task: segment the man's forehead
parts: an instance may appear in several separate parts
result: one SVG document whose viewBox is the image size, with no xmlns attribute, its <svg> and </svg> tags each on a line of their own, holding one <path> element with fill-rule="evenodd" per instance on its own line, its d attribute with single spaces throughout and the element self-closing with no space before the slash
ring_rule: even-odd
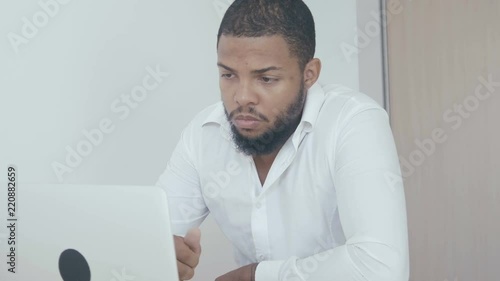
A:
<svg viewBox="0 0 500 281">
<path fill-rule="evenodd" d="M 219 41 L 219 45 L 217 50 L 218 64 L 222 64 L 231 67 L 231 64 L 240 64 L 242 63 L 259 65 L 259 68 L 274 66 L 278 68 L 282 67 L 289 62 L 292 57 L 290 55 L 287 44 L 281 36 L 275 35 L 274 36 L 246 37 L 226 36 Z"/>
</svg>

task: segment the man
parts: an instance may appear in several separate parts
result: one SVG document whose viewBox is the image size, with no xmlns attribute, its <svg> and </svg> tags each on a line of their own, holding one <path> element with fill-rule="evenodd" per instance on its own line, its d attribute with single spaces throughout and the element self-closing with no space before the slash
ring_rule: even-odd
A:
<svg viewBox="0 0 500 281">
<path fill-rule="evenodd" d="M 397 155 L 386 112 L 375 102 L 365 95 L 337 85 L 321 86 L 317 83 L 321 68 L 320 59 L 314 58 L 315 32 L 313 17 L 307 7 L 301 0 L 236 0 L 228 9 L 222 21 L 218 34 L 217 51 L 222 101 L 207 108 L 198 114 L 184 130 L 164 173 L 160 177 L 157 184 L 165 189 L 169 200 L 180 280 L 192 279 L 201 254 L 199 226 L 210 212 L 234 248 L 236 261 L 241 267 L 219 277 L 215 281 L 240 281 L 331 280 L 335 281 L 364 280 L 376 281 L 409 280 L 409 265 L 405 202 Z"/>
</svg>

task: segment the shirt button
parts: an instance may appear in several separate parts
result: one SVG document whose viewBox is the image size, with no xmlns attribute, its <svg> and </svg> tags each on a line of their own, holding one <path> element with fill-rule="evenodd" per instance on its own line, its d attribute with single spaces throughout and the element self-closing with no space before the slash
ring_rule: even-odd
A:
<svg viewBox="0 0 500 281">
<path fill-rule="evenodd" d="M 261 203 L 259 202 L 260 203 L 256 203 L 256 208 L 259 209 L 262 207 Z"/>
<path fill-rule="evenodd" d="M 264 255 L 260 255 L 259 257 L 259 261 L 263 261 L 265 257 Z"/>
</svg>

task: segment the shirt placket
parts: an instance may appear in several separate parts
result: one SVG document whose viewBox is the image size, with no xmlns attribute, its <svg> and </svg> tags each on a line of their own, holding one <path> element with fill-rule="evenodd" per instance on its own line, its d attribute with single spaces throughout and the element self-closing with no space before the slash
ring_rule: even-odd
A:
<svg viewBox="0 0 500 281">
<path fill-rule="evenodd" d="M 255 250 L 256 254 L 256 260 L 259 262 L 269 259 L 270 252 L 269 237 L 268 221 L 267 212 L 266 199 L 257 197 L 254 202 L 252 210 L 252 217 L 251 215 L 252 223 L 252 231 L 254 239 Z"/>
<path fill-rule="evenodd" d="M 252 164 L 253 173 L 255 180 L 256 195 L 253 199 L 252 213 L 251 218 L 251 228 L 255 246 L 256 260 L 259 262 L 272 259 L 271 258 L 270 237 L 268 219 L 268 200 L 266 195 L 279 177 L 290 164 L 295 155 L 293 146 L 291 143 L 287 143 L 283 148 L 286 152 L 275 159 L 276 163 L 273 163 L 274 168 L 271 168 L 263 188 L 261 187 L 256 168 L 253 159 L 251 160 Z"/>
</svg>

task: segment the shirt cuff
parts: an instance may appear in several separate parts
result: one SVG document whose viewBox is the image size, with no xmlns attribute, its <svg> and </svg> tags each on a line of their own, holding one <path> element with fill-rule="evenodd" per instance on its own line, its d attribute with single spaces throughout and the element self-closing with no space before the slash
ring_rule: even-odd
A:
<svg viewBox="0 0 500 281">
<path fill-rule="evenodd" d="M 256 269 L 255 277 L 255 281 L 279 281 L 279 275 L 281 267 L 284 263 L 286 261 L 263 261 L 258 264 L 258 265 Z"/>
</svg>

